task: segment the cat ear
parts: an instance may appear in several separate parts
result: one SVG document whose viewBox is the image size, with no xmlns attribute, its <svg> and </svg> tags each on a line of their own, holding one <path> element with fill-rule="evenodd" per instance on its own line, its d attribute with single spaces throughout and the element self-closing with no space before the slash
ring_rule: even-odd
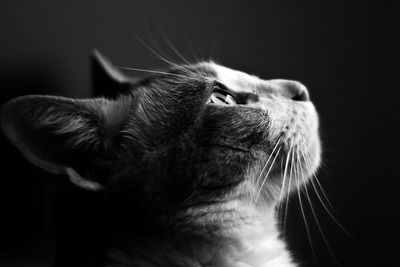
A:
<svg viewBox="0 0 400 267">
<path fill-rule="evenodd" d="M 105 148 L 111 141 L 107 121 L 110 116 L 114 119 L 113 115 L 106 114 L 115 111 L 113 101 L 103 99 L 77 100 L 66 98 L 46 96 L 22 96 L 14 99 L 3 105 L 1 112 L 1 125 L 5 134 L 30 162 L 47 171 L 54 174 L 67 176 L 72 183 L 80 187 L 90 190 L 100 190 L 103 186 L 98 175 L 93 175 L 96 171 L 94 163 L 102 153 L 104 154 Z"/>
<path fill-rule="evenodd" d="M 92 57 L 92 85 L 94 96 L 101 96 L 110 98 L 114 99 L 120 94 L 125 93 L 131 89 L 131 85 L 135 83 L 135 79 L 126 76 L 105 57 L 98 50 L 94 50 Z"/>
</svg>

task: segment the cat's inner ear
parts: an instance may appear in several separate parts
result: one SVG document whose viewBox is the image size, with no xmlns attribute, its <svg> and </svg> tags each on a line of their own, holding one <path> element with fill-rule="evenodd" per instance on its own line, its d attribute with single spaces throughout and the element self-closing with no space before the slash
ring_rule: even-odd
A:
<svg viewBox="0 0 400 267">
<path fill-rule="evenodd" d="M 91 62 L 92 82 L 92 90 L 94 96 L 101 96 L 109 98 L 115 98 L 119 95 L 127 92 L 131 89 L 133 85 L 139 81 L 139 79 L 127 76 L 123 73 L 115 66 L 103 55 L 96 49 L 93 53 Z"/>
<path fill-rule="evenodd" d="M 75 100 L 67 98 L 44 96 L 27 96 L 14 99 L 8 102 L 3 106 L 1 114 L 1 125 L 5 134 L 20 150 L 27 159 L 37 166 L 51 173 L 68 177 L 71 182 L 80 187 L 91 190 L 100 190 L 105 182 L 98 174 L 108 172 L 102 169 L 101 164 L 102 155 L 106 153 L 106 148 L 112 141 L 112 135 L 107 128 L 107 121 L 110 116 L 107 112 L 115 112 L 113 101 L 103 99 L 81 100 Z"/>
</svg>

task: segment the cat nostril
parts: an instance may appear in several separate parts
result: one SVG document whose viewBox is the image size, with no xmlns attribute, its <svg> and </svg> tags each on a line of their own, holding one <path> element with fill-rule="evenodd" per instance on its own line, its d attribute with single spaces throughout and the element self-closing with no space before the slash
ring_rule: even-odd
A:
<svg viewBox="0 0 400 267">
<path fill-rule="evenodd" d="M 302 90 L 297 92 L 295 92 L 297 93 L 293 95 L 291 99 L 295 101 L 309 101 L 309 95 L 307 90 Z"/>
<path fill-rule="evenodd" d="M 301 83 L 297 81 L 285 80 L 272 80 L 272 82 L 278 85 L 282 95 L 283 95 L 295 101 L 308 101 L 310 100 L 308 91 L 306 87 Z"/>
<path fill-rule="evenodd" d="M 292 100 L 297 101 L 309 101 L 309 95 L 307 89 L 302 83 L 295 81 L 285 81 L 283 85 L 285 91 L 287 91 L 288 95 Z"/>
</svg>

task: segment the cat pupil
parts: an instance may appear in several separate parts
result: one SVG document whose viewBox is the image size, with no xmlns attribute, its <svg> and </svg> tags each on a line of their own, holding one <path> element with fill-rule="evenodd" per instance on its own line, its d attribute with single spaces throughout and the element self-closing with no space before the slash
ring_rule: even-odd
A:
<svg viewBox="0 0 400 267">
<path fill-rule="evenodd" d="M 225 99 L 225 98 L 220 97 L 222 96 L 217 96 L 217 100 L 218 99 L 227 104 L 229 104 Z"/>
</svg>

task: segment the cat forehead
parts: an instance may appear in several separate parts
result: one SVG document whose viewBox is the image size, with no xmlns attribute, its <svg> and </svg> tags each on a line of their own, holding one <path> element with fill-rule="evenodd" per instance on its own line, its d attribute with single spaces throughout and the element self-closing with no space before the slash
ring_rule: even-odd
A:
<svg viewBox="0 0 400 267">
<path fill-rule="evenodd" d="M 244 87 L 249 89 L 254 88 L 254 89 L 266 82 L 255 75 L 251 75 L 242 71 L 237 70 L 226 67 L 213 62 L 204 62 L 199 64 L 199 67 L 204 71 L 211 74 L 213 76 L 220 82 L 227 87 L 234 91 L 243 91 Z"/>
</svg>

